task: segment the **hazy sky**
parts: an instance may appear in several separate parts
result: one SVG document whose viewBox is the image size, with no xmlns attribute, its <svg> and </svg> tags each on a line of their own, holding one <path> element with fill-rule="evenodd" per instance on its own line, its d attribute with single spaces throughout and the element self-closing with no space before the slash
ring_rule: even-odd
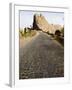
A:
<svg viewBox="0 0 72 90">
<path fill-rule="evenodd" d="M 61 13 L 55 12 L 44 12 L 40 11 L 42 12 L 36 11 L 38 12 L 32 11 L 20 11 L 20 28 L 29 27 L 30 27 L 31 24 L 32 26 L 33 20 L 33 15 L 37 13 L 38 14 L 42 14 L 50 24 L 57 24 L 64 25 L 64 13 L 60 12 Z"/>
</svg>

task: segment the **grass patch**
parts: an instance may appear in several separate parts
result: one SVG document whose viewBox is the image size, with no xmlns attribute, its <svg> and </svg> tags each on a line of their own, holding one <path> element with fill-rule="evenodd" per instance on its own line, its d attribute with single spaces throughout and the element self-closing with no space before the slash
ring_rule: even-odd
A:
<svg viewBox="0 0 72 90">
<path fill-rule="evenodd" d="M 64 46 L 64 37 L 60 35 L 50 34 L 52 33 L 47 32 L 45 32 L 57 41 L 63 46 Z"/>
<path fill-rule="evenodd" d="M 63 46 L 64 46 L 64 37 L 56 36 L 55 39 L 56 40 Z"/>
<path fill-rule="evenodd" d="M 23 37 L 28 38 L 26 37 L 31 37 L 35 35 L 36 35 L 36 31 L 34 30 L 30 30 L 26 32 L 20 31 L 20 36 Z"/>
</svg>

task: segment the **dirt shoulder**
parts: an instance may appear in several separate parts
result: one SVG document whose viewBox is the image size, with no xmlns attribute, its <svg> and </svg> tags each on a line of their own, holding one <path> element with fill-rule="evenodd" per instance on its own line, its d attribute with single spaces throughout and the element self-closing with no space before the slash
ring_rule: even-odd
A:
<svg viewBox="0 0 72 90">
<path fill-rule="evenodd" d="M 31 41 L 35 39 L 39 34 L 36 30 L 36 35 L 35 35 L 31 37 L 25 37 L 27 38 L 23 37 L 20 37 L 19 40 L 19 44 L 20 48 L 21 48 L 25 46 Z"/>
</svg>

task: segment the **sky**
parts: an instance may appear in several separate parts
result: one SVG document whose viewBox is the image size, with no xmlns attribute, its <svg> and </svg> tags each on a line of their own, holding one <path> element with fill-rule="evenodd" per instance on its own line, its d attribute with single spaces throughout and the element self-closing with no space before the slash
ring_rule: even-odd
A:
<svg viewBox="0 0 72 90">
<path fill-rule="evenodd" d="M 23 29 L 24 27 L 28 27 L 32 26 L 33 20 L 33 19 L 34 14 L 38 13 L 36 14 L 41 14 L 45 17 L 48 22 L 48 23 L 53 24 L 65 25 L 64 24 L 64 13 L 62 12 L 50 12 L 46 11 L 48 12 L 43 11 L 45 12 L 39 11 L 41 12 L 37 11 L 38 12 L 34 11 L 22 11 L 18 12 L 20 13 L 20 29 Z"/>
</svg>

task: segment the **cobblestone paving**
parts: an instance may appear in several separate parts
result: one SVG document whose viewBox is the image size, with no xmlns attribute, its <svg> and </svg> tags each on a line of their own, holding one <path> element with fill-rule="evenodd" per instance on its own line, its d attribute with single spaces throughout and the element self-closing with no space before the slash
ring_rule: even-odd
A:
<svg viewBox="0 0 72 90">
<path fill-rule="evenodd" d="M 27 45 L 21 48 L 20 46 L 19 53 L 19 78 L 22 79 L 37 78 L 43 78 L 62 77 L 64 76 L 64 49 L 59 43 L 49 36 L 48 36 L 44 33 L 43 32 L 39 32 L 39 35 L 38 36 L 33 39 L 35 40 L 30 41 Z"/>
</svg>

